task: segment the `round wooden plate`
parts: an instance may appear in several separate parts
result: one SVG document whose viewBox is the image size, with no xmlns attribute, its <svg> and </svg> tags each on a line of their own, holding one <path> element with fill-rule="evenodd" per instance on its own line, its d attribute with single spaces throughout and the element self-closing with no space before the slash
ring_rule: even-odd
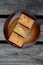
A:
<svg viewBox="0 0 43 65">
<path fill-rule="evenodd" d="M 11 44 L 15 47 L 20 48 L 24 48 L 29 47 L 36 43 L 38 38 L 40 34 L 40 25 L 38 23 L 36 18 L 34 17 L 36 16 L 32 16 L 27 14 L 23 12 L 19 12 L 15 13 L 14 15 L 14 13 L 8 17 L 6 21 L 5 20 L 4 29 L 4 35 L 6 39 L 7 42 Z M 29 34 L 27 38 L 25 41 L 23 46 L 21 47 L 19 47 L 13 43 L 8 40 L 13 30 L 16 25 L 19 18 L 21 14 L 22 13 L 23 13 L 31 17 L 35 20 L 35 22 L 31 30 L 30 36 Z"/>
</svg>

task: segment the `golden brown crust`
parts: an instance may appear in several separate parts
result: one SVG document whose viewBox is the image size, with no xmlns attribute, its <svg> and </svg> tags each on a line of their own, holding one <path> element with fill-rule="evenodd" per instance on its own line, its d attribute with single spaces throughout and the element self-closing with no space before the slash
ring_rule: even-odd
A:
<svg viewBox="0 0 43 65">
<path fill-rule="evenodd" d="M 31 29 L 33 25 L 35 20 L 23 14 L 22 13 L 18 21 L 18 22 L 27 27 L 30 29 Z"/>
<path fill-rule="evenodd" d="M 18 23 L 17 24 L 14 29 L 14 33 L 15 32 L 24 37 L 25 39 L 27 37 L 31 30 Z"/>
<path fill-rule="evenodd" d="M 14 43 L 15 44 L 20 47 L 22 46 L 25 40 L 24 38 L 13 32 L 12 33 L 10 37 L 9 36 L 9 41 Z"/>
</svg>

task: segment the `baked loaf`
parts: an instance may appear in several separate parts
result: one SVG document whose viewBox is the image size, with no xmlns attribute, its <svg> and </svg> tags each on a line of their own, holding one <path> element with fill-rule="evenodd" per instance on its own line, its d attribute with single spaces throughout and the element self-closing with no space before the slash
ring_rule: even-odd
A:
<svg viewBox="0 0 43 65">
<path fill-rule="evenodd" d="M 33 19 L 29 17 L 24 14 L 21 14 L 21 15 L 18 21 L 19 23 L 29 28 L 30 29 L 31 29 L 34 23 L 34 19 Z"/>
<path fill-rule="evenodd" d="M 30 29 L 29 29 L 18 23 L 14 29 L 14 33 L 15 31 L 17 33 L 25 38 L 27 37 L 30 32 Z"/>
<path fill-rule="evenodd" d="M 24 38 L 13 32 L 12 33 L 10 37 L 9 36 L 9 41 L 13 42 L 15 44 L 20 47 L 22 46 L 25 40 Z"/>
</svg>

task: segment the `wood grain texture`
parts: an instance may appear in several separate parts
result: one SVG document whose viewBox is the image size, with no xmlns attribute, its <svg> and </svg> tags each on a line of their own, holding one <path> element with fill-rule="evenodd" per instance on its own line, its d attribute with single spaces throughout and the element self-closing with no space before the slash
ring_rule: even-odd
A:
<svg viewBox="0 0 43 65">
<path fill-rule="evenodd" d="M 15 48 L 12 46 L 8 44 L 3 44 L 5 45 L 1 44 L 0 45 L 0 65 L 38 65 L 36 64 L 41 65 L 43 65 L 43 59 L 42 61 L 43 57 L 43 45 L 33 45 L 32 47 L 24 49 Z"/>
<path fill-rule="evenodd" d="M 4 24 L 6 19 L 2 18 L 0 18 L 0 40 L 5 40 L 4 36 L 3 31 Z"/>
<path fill-rule="evenodd" d="M 33 45 L 32 47 L 24 49 L 15 48 L 9 44 L 3 43 L 2 45 L 0 41 L 0 65 L 43 65 L 43 45 Z M 43 15 L 43 0 L 0 0 L 0 15 L 8 15 L 14 13 L 12 12 L 16 12 L 20 10 L 21 11 L 26 11 L 27 13 L 31 13 L 35 15 Z M 3 29 L 5 21 L 7 18 L 5 17 L 6 18 L 1 18 L 0 16 L 0 40 L 5 40 L 4 34 L 3 33 Z M 41 19 L 37 19 L 40 25 L 41 29 L 40 37 L 39 37 L 38 41 L 43 41 L 43 18 Z"/>
<path fill-rule="evenodd" d="M 43 0 L 32 0 L 34 1 L 30 0 L 0 0 L 0 13 L 1 15 L 5 15 L 8 14 L 6 15 L 13 13 L 11 12 L 16 12 L 20 10 L 23 11 L 25 11 L 29 13 L 31 12 L 31 13 L 39 15 L 43 15 Z"/>
</svg>

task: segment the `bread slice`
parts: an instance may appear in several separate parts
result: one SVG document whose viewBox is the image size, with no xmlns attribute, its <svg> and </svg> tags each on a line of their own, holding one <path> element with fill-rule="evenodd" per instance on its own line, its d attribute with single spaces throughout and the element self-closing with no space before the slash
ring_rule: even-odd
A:
<svg viewBox="0 0 43 65">
<path fill-rule="evenodd" d="M 18 23 L 14 29 L 14 33 L 15 31 L 17 33 L 25 38 L 27 37 L 30 32 L 30 29 L 29 29 Z"/>
<path fill-rule="evenodd" d="M 20 47 L 22 47 L 22 46 L 24 43 L 25 39 L 14 32 L 13 31 L 10 37 L 9 36 L 9 41 L 14 43 L 15 44 Z"/>
<path fill-rule="evenodd" d="M 21 14 L 20 18 L 19 18 L 18 22 L 22 24 L 30 29 L 31 29 L 34 23 L 34 19 L 33 19 L 29 17 L 24 14 Z"/>
</svg>

